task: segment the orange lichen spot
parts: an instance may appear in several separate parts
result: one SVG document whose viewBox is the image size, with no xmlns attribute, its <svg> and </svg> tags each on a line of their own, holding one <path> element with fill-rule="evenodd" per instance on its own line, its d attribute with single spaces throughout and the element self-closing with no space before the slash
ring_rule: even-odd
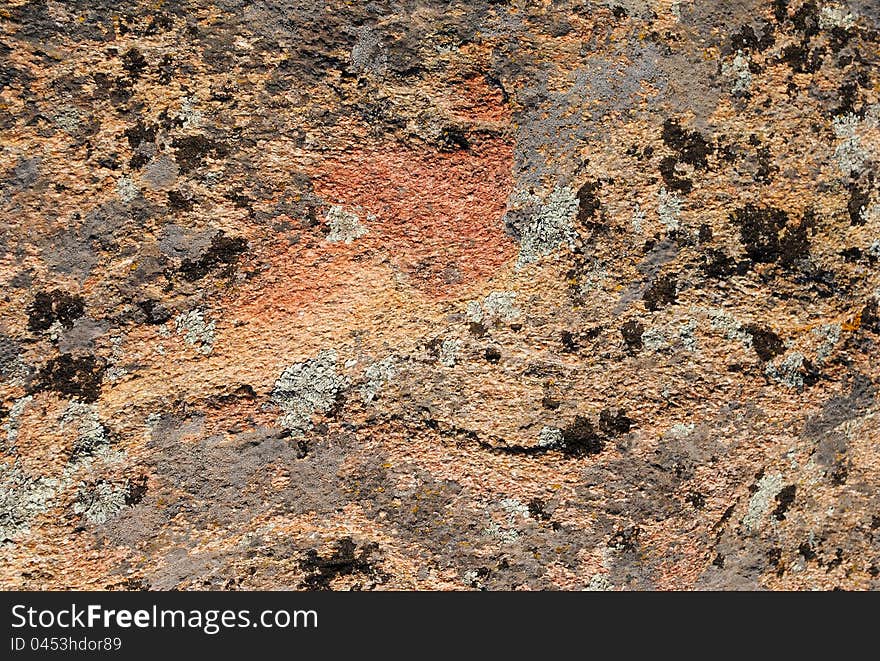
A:
<svg viewBox="0 0 880 661">
<path fill-rule="evenodd" d="M 862 320 L 862 316 L 864 313 L 863 309 L 846 321 L 841 324 L 841 328 L 843 331 L 852 332 L 858 330 L 861 325 Z"/>
</svg>

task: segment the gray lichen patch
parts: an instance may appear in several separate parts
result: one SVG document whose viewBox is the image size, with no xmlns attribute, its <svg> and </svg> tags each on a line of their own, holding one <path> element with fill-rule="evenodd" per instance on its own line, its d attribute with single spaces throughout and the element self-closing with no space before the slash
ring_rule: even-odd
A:
<svg viewBox="0 0 880 661">
<path fill-rule="evenodd" d="M 685 439 L 693 433 L 695 429 L 695 425 L 692 423 L 674 423 L 667 431 L 664 437 L 668 439 L 680 440 Z"/>
<path fill-rule="evenodd" d="M 522 192 L 514 197 L 514 208 L 520 208 L 527 211 L 529 217 L 521 232 L 519 256 L 517 262 L 517 268 L 534 262 L 564 246 L 573 248 L 578 235 L 573 224 L 579 209 L 579 202 L 575 191 L 567 186 L 558 186 L 543 200 L 531 193 Z"/>
<path fill-rule="evenodd" d="M 856 17 L 847 10 L 849 9 L 840 3 L 831 3 L 823 4 L 819 18 L 819 25 L 822 29 L 831 30 L 834 28 L 841 28 L 845 30 L 853 28 L 856 23 Z"/>
<path fill-rule="evenodd" d="M 76 133 L 81 123 L 81 116 L 79 110 L 73 106 L 67 105 L 57 109 L 52 115 L 52 120 L 58 127 L 72 135 Z"/>
<path fill-rule="evenodd" d="M 707 311 L 712 328 L 723 331 L 726 338 L 740 341 L 750 348 L 752 340 L 751 336 L 742 329 L 742 324 L 731 315 L 721 309 L 714 308 Z"/>
<path fill-rule="evenodd" d="M 781 473 L 771 475 L 764 475 L 757 484 L 757 489 L 749 501 L 747 512 L 742 521 L 743 526 L 747 532 L 753 532 L 761 526 L 770 508 L 772 501 L 784 486 Z"/>
<path fill-rule="evenodd" d="M 136 199 L 140 192 L 132 178 L 128 176 L 123 176 L 118 179 L 116 186 L 116 192 L 120 199 L 125 203 L 129 203 Z"/>
<path fill-rule="evenodd" d="M 520 537 L 520 532 L 514 528 L 504 527 L 497 522 L 493 521 L 486 526 L 483 530 L 483 536 L 496 540 L 502 544 L 511 544 L 516 542 Z"/>
<path fill-rule="evenodd" d="M 672 232 L 679 229 L 679 219 L 682 209 L 683 203 L 680 197 L 662 188 L 659 195 L 658 208 L 658 215 L 667 232 Z"/>
<path fill-rule="evenodd" d="M 642 335 L 641 339 L 645 350 L 651 352 L 655 352 L 663 349 L 668 346 L 668 339 L 662 328 L 648 328 Z"/>
<path fill-rule="evenodd" d="M 6 380 L 12 385 L 23 385 L 23 381 L 29 374 L 31 370 L 27 363 L 22 359 L 23 348 L 19 342 L 5 335 L 0 334 L 0 377 Z"/>
<path fill-rule="evenodd" d="M 539 447 L 552 448 L 561 447 L 563 440 L 563 431 L 557 427 L 549 426 L 543 426 L 539 433 L 537 443 Z"/>
<path fill-rule="evenodd" d="M 4 427 L 6 431 L 6 438 L 5 451 L 10 452 L 14 450 L 19 431 L 21 417 L 29 403 L 33 400 L 32 396 L 28 395 L 17 400 L 10 409 Z"/>
<path fill-rule="evenodd" d="M 106 429 L 100 420 L 93 406 L 82 402 L 73 401 L 69 404 L 60 417 L 62 430 L 66 430 L 72 427 L 76 428 L 76 436 L 73 442 L 71 461 L 76 461 L 86 457 L 94 456 L 99 450 L 109 445 L 110 441 Z"/>
<path fill-rule="evenodd" d="M 41 477 L 34 478 L 28 475 L 16 464 L 0 463 L 0 544 L 12 542 L 22 534 L 27 532 L 34 517 L 46 511 L 57 491 L 57 482 L 52 479 Z"/>
<path fill-rule="evenodd" d="M 804 378 L 802 369 L 804 366 L 805 356 L 800 351 L 793 351 L 786 355 L 777 363 L 768 363 L 765 369 L 765 374 L 780 383 L 792 389 L 801 389 L 804 385 Z"/>
<path fill-rule="evenodd" d="M 610 591 L 614 589 L 608 578 L 608 574 L 594 574 L 590 579 L 585 588 L 586 591 L 596 592 L 599 591 Z"/>
<path fill-rule="evenodd" d="M 312 414 L 329 412 L 340 393 L 348 384 L 347 378 L 337 373 L 337 355 L 335 350 L 321 350 L 315 358 L 300 363 L 296 363 L 285 369 L 276 381 L 272 393 L 272 399 L 281 409 L 283 413 L 278 422 L 284 428 L 302 434 L 312 428 Z"/>
<path fill-rule="evenodd" d="M 455 367 L 457 355 L 461 348 L 462 344 L 461 340 L 457 339 L 445 339 L 439 349 L 438 359 L 441 364 L 447 367 Z"/>
<path fill-rule="evenodd" d="M 379 33 L 367 26 L 360 26 L 356 33 L 357 39 L 351 50 L 350 59 L 352 69 L 357 73 L 371 73 L 380 74 L 384 72 L 387 66 L 387 55 Z"/>
<path fill-rule="evenodd" d="M 818 339 L 820 343 L 816 349 L 816 363 L 820 365 L 825 362 L 832 353 L 841 338 L 842 326 L 836 322 L 831 324 L 824 324 L 812 330 L 812 335 Z"/>
<path fill-rule="evenodd" d="M 183 335 L 186 343 L 194 347 L 201 353 L 208 354 L 212 352 L 215 337 L 214 333 L 216 325 L 215 320 L 207 321 L 202 310 L 194 309 L 185 313 L 181 313 L 175 317 L 175 327 L 178 334 Z"/>
<path fill-rule="evenodd" d="M 861 172 L 867 164 L 876 158 L 876 146 L 867 136 L 880 125 L 880 105 L 876 104 L 866 108 L 863 118 L 856 114 L 850 113 L 834 118 L 832 126 L 836 137 L 839 141 L 835 149 L 835 155 L 840 170 L 843 175 L 848 176 L 853 173 Z"/>
<path fill-rule="evenodd" d="M 521 538 L 524 532 L 523 528 L 529 516 L 529 508 L 516 498 L 505 498 L 499 501 L 500 512 L 504 517 L 504 523 L 493 520 L 483 529 L 482 534 L 486 537 L 494 539 L 503 544 L 512 544 Z"/>
<path fill-rule="evenodd" d="M 722 64 L 722 74 L 730 80 L 730 89 L 733 96 L 743 96 L 749 93 L 752 80 L 752 75 L 749 68 L 749 58 L 740 50 L 738 50 L 732 60 Z"/>
<path fill-rule="evenodd" d="M 329 227 L 330 231 L 326 238 L 327 242 L 343 242 L 348 244 L 368 233 L 368 229 L 361 223 L 358 215 L 345 209 L 340 205 L 334 205 L 328 211 L 326 217 L 326 221 Z"/>
<path fill-rule="evenodd" d="M 698 347 L 697 339 L 695 335 L 698 325 L 696 319 L 690 319 L 679 327 L 678 334 L 682 347 L 689 351 L 696 351 Z"/>
<path fill-rule="evenodd" d="M 509 524 L 514 525 L 520 520 L 529 516 L 529 508 L 517 498 L 505 498 L 500 501 L 501 506 L 507 514 Z"/>
<path fill-rule="evenodd" d="M 193 97 L 189 96 L 185 96 L 182 100 L 180 109 L 177 116 L 181 122 L 181 126 L 186 129 L 197 128 L 203 124 L 204 118 L 202 112 L 196 108 Z"/>
<path fill-rule="evenodd" d="M 80 515 L 87 521 L 94 524 L 103 524 L 109 520 L 125 507 L 127 498 L 129 494 L 129 484 L 118 485 L 105 480 L 99 480 L 93 484 L 82 482 L 79 486 L 73 508 L 75 513 Z"/>
<path fill-rule="evenodd" d="M 382 360 L 373 363 L 365 370 L 364 375 L 365 381 L 360 390 L 361 398 L 365 404 L 371 403 L 376 397 L 381 388 L 392 379 L 395 373 L 395 360 L 392 355 Z"/>
<path fill-rule="evenodd" d="M 643 349 L 648 352 L 657 352 L 682 349 L 692 352 L 696 351 L 698 347 L 696 333 L 698 326 L 696 319 L 689 319 L 645 329 L 642 333 L 641 340 Z"/>
<path fill-rule="evenodd" d="M 118 336 L 111 339 L 111 353 L 109 359 L 109 364 L 104 376 L 105 381 L 112 383 L 119 381 L 129 372 L 128 367 L 121 362 L 125 357 L 125 353 L 123 347 L 124 337 Z M 159 345 L 156 350 L 161 354 L 164 349 Z"/>
<path fill-rule="evenodd" d="M 637 202 L 633 208 L 630 225 L 634 234 L 641 234 L 644 230 L 646 215 Z"/>
<path fill-rule="evenodd" d="M 471 301 L 467 303 L 466 313 L 467 319 L 471 322 L 482 323 L 498 321 L 509 323 L 514 321 L 520 317 L 521 311 L 514 303 L 516 296 L 516 292 L 497 291 L 489 293 L 482 301 Z"/>
</svg>

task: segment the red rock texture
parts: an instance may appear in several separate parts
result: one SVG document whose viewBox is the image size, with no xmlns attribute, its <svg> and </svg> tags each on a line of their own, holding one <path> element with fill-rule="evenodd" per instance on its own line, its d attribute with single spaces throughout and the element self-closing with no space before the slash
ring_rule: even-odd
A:
<svg viewBox="0 0 880 661">
<path fill-rule="evenodd" d="M 491 2 L 282 3 L 11 0 L 0 12 L 0 587 L 36 589 L 876 589 L 880 572 L 879 425 L 880 259 L 878 20 L 870 2 Z"/>
</svg>

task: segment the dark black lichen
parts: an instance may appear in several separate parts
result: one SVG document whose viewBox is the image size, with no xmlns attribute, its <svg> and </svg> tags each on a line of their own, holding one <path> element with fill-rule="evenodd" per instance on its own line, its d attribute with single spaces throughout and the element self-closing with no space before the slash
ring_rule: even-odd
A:
<svg viewBox="0 0 880 661">
<path fill-rule="evenodd" d="M 799 43 L 789 45 L 783 49 L 780 61 L 789 65 L 794 73 L 815 73 L 821 68 L 823 60 L 823 49 L 818 48 L 814 49 L 810 49 L 808 40 L 804 40 Z"/>
<path fill-rule="evenodd" d="M 148 490 L 146 476 L 142 476 L 129 483 L 129 487 L 126 495 L 125 502 L 126 506 L 133 506 L 141 502 L 145 496 Z"/>
<path fill-rule="evenodd" d="M 38 373 L 35 390 L 54 391 L 66 396 L 80 399 L 86 402 L 94 402 L 100 396 L 101 384 L 105 370 L 105 365 L 94 356 L 89 355 L 78 357 L 65 353 L 49 361 Z"/>
<path fill-rule="evenodd" d="M 71 328 L 75 320 L 84 315 L 84 300 L 79 296 L 56 289 L 49 292 L 37 292 L 32 303 L 28 309 L 28 329 L 33 332 L 41 332 L 49 329 L 56 321 L 66 328 Z"/>
<path fill-rule="evenodd" d="M 856 185 L 849 185 L 849 196 L 847 204 L 847 211 L 852 225 L 857 226 L 864 225 L 866 221 L 863 214 L 870 201 L 870 197 L 869 192 Z"/>
<path fill-rule="evenodd" d="M 734 211 L 730 217 L 732 222 L 739 227 L 741 241 L 749 258 L 758 263 L 778 263 L 784 266 L 790 266 L 809 255 L 810 243 L 807 231 L 814 221 L 812 213 L 808 211 L 804 213 L 803 220 L 797 224 L 790 223 L 788 212 L 773 207 L 759 206 L 750 203 Z"/>
<path fill-rule="evenodd" d="M 742 51 L 755 50 L 761 52 L 772 46 L 775 42 L 774 31 L 773 25 L 766 21 L 763 21 L 763 26 L 759 37 L 752 26 L 748 24 L 741 26 L 740 30 L 732 35 L 730 39 L 730 52 Z"/>
<path fill-rule="evenodd" d="M 775 498 L 777 505 L 772 514 L 777 520 L 784 520 L 786 517 L 786 513 L 793 503 L 796 495 L 796 485 L 787 485 L 777 494 Z"/>
<path fill-rule="evenodd" d="M 180 272 L 186 280 L 193 282 L 204 278 L 209 272 L 220 267 L 228 267 L 234 265 L 241 254 L 246 250 L 247 243 L 242 237 L 228 237 L 221 231 L 213 237 L 209 248 L 197 259 L 184 259 L 180 267 Z"/>
<path fill-rule="evenodd" d="M 859 329 L 870 332 L 880 334 L 880 313 L 878 313 L 878 302 L 876 298 L 871 298 L 864 306 L 859 316 Z"/>
<path fill-rule="evenodd" d="M 698 492 L 691 492 L 686 496 L 685 500 L 689 503 L 696 509 L 703 509 L 706 504 L 706 499 L 704 495 Z"/>
<path fill-rule="evenodd" d="M 132 48 L 121 56 L 123 68 L 127 71 L 132 78 L 138 78 L 142 72 L 146 69 L 148 65 L 146 60 L 137 48 Z"/>
<path fill-rule="evenodd" d="M 677 170 L 680 163 L 687 164 L 698 170 L 706 169 L 708 165 L 708 156 L 713 149 L 700 133 L 682 128 L 678 121 L 674 119 L 667 119 L 664 123 L 662 128 L 661 137 L 664 143 L 674 154 L 662 158 L 659 163 L 659 169 L 665 185 L 669 189 L 686 195 L 692 191 L 693 184 L 690 179 L 680 174 Z"/>
<path fill-rule="evenodd" d="M 441 129 L 439 139 L 439 146 L 441 151 L 453 151 L 466 150 L 470 149 L 470 141 L 466 132 L 462 128 L 454 126 L 446 126 Z"/>
<path fill-rule="evenodd" d="M 600 453 L 604 448 L 604 443 L 602 439 L 596 432 L 591 422 L 583 416 L 576 416 L 573 422 L 562 431 L 562 439 L 561 448 L 564 455 L 571 457 L 578 457 Z"/>
<path fill-rule="evenodd" d="M 682 128 L 677 120 L 667 119 L 663 125 L 661 137 L 664 143 L 676 153 L 679 161 L 689 164 L 696 168 L 705 169 L 708 165 L 707 158 L 712 148 L 700 133 Z"/>
<path fill-rule="evenodd" d="M 650 311 L 656 311 L 662 308 L 675 303 L 677 299 L 677 280 L 674 276 L 668 275 L 660 275 L 654 279 L 643 294 L 643 300 L 646 308 Z"/>
<path fill-rule="evenodd" d="M 301 589 L 312 590 L 329 590 L 334 579 L 345 576 L 362 575 L 378 583 L 384 582 L 386 576 L 374 566 L 371 557 L 379 548 L 378 544 L 374 542 L 363 545 L 359 550 L 354 541 L 349 537 L 344 537 L 336 541 L 333 553 L 327 557 L 322 556 L 314 549 L 309 549 L 299 567 L 306 573 L 301 585 Z"/>
<path fill-rule="evenodd" d="M 749 334 L 752 339 L 752 346 L 759 357 L 763 361 L 768 361 L 781 354 L 785 351 L 785 346 L 781 338 L 774 332 L 770 329 L 758 324 L 747 324 L 743 326 L 743 331 Z"/>
<path fill-rule="evenodd" d="M 610 437 L 629 432 L 632 426 L 633 422 L 626 414 L 623 410 L 615 410 L 607 408 L 600 412 L 599 421 L 599 428 L 602 433 Z"/>
<path fill-rule="evenodd" d="M 155 141 L 156 137 L 156 125 L 146 125 L 143 121 L 138 121 L 136 124 L 125 130 L 124 134 L 128 141 L 130 146 L 134 149 L 138 147 L 143 143 L 151 143 Z"/>
<path fill-rule="evenodd" d="M 535 497 L 531 499 L 527 506 L 529 514 L 531 517 L 538 521 L 548 521 L 552 516 L 546 511 L 546 505 L 543 499 Z"/>
<path fill-rule="evenodd" d="M 587 227 L 593 228 L 597 225 L 594 220 L 596 213 L 601 208 L 601 202 L 598 196 L 598 192 L 601 187 L 601 182 L 597 181 L 590 181 L 581 186 L 577 193 L 577 198 L 579 203 L 578 220 L 581 224 Z"/>
<path fill-rule="evenodd" d="M 641 531 L 640 527 L 636 525 L 630 525 L 616 530 L 609 540 L 608 546 L 623 552 L 635 552 L 638 546 L 639 538 Z"/>
<path fill-rule="evenodd" d="M 806 0 L 791 16 L 791 21 L 796 31 L 800 32 L 804 37 L 808 38 L 818 35 L 820 31 L 820 10 L 817 4 L 811 0 Z"/>
<path fill-rule="evenodd" d="M 211 154 L 222 157 L 226 150 L 217 142 L 203 135 L 195 135 L 176 138 L 171 143 L 176 152 L 176 161 L 180 168 L 181 172 L 186 173 L 201 166 L 204 162 L 205 157 Z"/>
<path fill-rule="evenodd" d="M 845 248 L 837 253 L 848 263 L 859 263 L 865 256 L 862 250 L 856 246 L 851 246 L 853 247 Z"/>
<path fill-rule="evenodd" d="M 776 261 L 779 257 L 779 233 L 789 220 L 786 212 L 778 209 L 765 207 L 758 207 L 752 204 L 747 205 L 735 211 L 731 217 L 732 221 L 739 226 L 741 240 L 750 259 L 754 261 L 767 263 Z"/>
<path fill-rule="evenodd" d="M 785 572 L 785 566 L 782 560 L 782 550 L 777 547 L 769 549 L 767 553 L 768 563 L 770 567 L 775 569 L 776 576 L 779 577 L 783 576 Z"/>
<path fill-rule="evenodd" d="M 637 321 L 633 320 L 625 323 L 621 326 L 621 335 L 628 349 L 634 352 L 642 349 L 643 345 L 642 338 L 644 331 L 644 325 Z"/>
<path fill-rule="evenodd" d="M 685 177 L 681 177 L 675 172 L 679 161 L 673 156 L 667 156 L 660 160 L 659 167 L 660 173 L 667 188 L 671 190 L 686 194 L 690 193 L 693 188 L 693 184 L 691 180 Z"/>
<path fill-rule="evenodd" d="M 561 340 L 564 352 L 569 353 L 576 352 L 579 348 L 577 340 L 573 333 L 567 330 L 561 332 Z"/>
<path fill-rule="evenodd" d="M 183 211 L 187 212 L 193 210 L 193 201 L 185 196 L 184 194 L 178 191 L 172 190 L 167 193 L 168 204 L 170 208 L 176 211 Z"/>
<path fill-rule="evenodd" d="M 803 557 L 805 561 L 810 561 L 816 559 L 817 555 L 811 543 L 807 541 L 800 544 L 798 548 L 798 553 Z"/>
<path fill-rule="evenodd" d="M 703 261 L 702 267 L 705 274 L 709 277 L 722 279 L 730 276 L 737 272 L 737 261 L 719 249 L 708 248 L 702 257 Z"/>
</svg>

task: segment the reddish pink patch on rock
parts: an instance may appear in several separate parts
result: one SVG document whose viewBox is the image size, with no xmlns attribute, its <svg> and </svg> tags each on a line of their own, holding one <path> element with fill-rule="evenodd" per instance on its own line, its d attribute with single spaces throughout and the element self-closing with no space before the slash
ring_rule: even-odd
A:
<svg viewBox="0 0 880 661">
<path fill-rule="evenodd" d="M 470 149 L 451 152 L 406 149 L 396 144 L 358 148 L 328 156 L 311 174 L 317 194 L 329 203 L 338 204 L 358 214 L 370 233 L 356 241 L 389 250 L 392 261 L 408 274 L 412 284 L 437 296 L 452 295 L 459 285 L 489 276 L 515 254 L 515 244 L 504 232 L 503 221 L 507 198 L 512 188 L 512 146 L 499 140 L 473 144 Z"/>
<path fill-rule="evenodd" d="M 461 118 L 468 122 L 482 122 L 499 125 L 507 125 L 510 120 L 510 109 L 499 86 L 490 85 L 484 76 L 473 76 L 450 88 L 448 100 L 450 110 Z"/>
</svg>

